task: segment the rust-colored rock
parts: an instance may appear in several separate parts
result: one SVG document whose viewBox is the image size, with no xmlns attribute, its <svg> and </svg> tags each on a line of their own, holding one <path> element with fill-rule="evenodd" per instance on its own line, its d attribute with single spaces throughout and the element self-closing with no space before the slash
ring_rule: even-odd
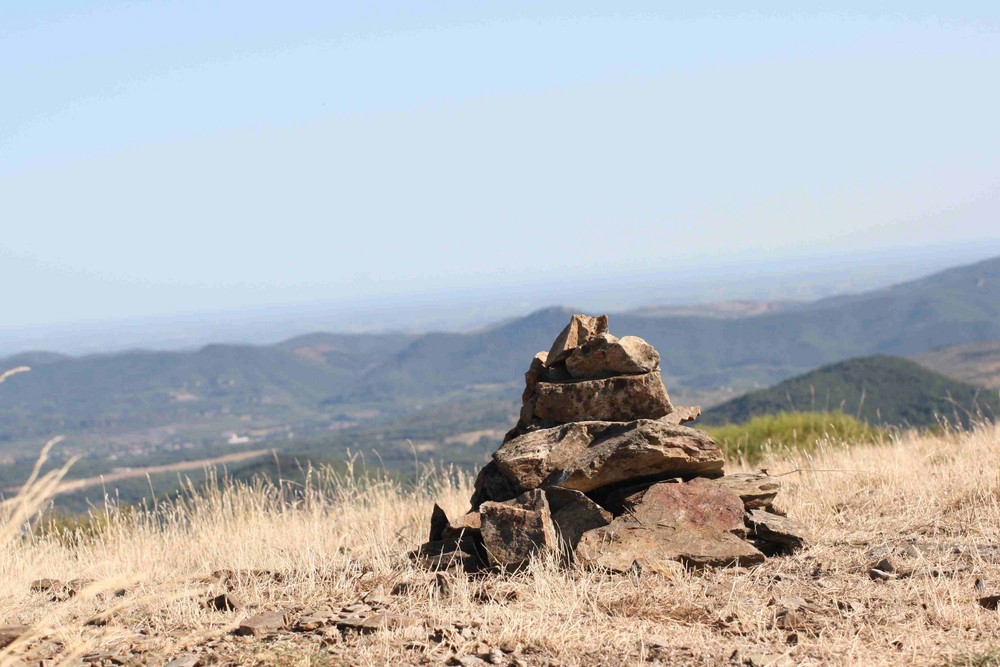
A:
<svg viewBox="0 0 1000 667">
<path fill-rule="evenodd" d="M 698 478 L 690 482 L 657 484 L 629 499 L 630 509 L 606 526 L 584 533 L 576 551 L 576 561 L 585 566 L 620 571 L 630 570 L 634 563 L 674 560 L 691 566 L 746 565 L 762 562 L 764 555 L 753 546 L 732 532 L 743 528 L 744 504 L 735 494 Z"/>
</svg>

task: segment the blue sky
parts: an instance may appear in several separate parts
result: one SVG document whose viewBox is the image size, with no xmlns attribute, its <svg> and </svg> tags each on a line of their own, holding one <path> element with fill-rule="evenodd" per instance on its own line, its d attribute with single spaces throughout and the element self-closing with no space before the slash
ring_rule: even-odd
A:
<svg viewBox="0 0 1000 667">
<path fill-rule="evenodd" d="M 730 6 L 674 8 L 665 3 L 65 2 L 37 1 L 0 5 L 0 218 L 0 280 L 13 288 L 3 300 L 6 326 L 131 317 L 256 305 L 502 287 L 662 272 L 677 275 L 842 254 L 964 244 L 1000 255 L 1000 13 L 994 4 L 916 3 L 806 11 L 802 2 L 753 13 Z"/>
</svg>

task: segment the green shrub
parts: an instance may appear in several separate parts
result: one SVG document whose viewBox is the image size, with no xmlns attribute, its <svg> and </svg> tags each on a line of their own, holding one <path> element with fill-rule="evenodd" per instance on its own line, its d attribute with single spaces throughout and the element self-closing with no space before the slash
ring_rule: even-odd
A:
<svg viewBox="0 0 1000 667">
<path fill-rule="evenodd" d="M 777 414 L 758 416 L 743 424 L 728 424 L 716 427 L 704 427 L 720 445 L 728 458 L 741 458 L 751 463 L 760 459 L 766 449 L 792 449 L 808 451 L 816 447 L 817 443 L 823 441 L 848 442 L 854 444 L 865 444 L 879 441 L 885 434 L 884 430 L 869 426 L 848 415 L 839 412 L 782 412 Z"/>
</svg>

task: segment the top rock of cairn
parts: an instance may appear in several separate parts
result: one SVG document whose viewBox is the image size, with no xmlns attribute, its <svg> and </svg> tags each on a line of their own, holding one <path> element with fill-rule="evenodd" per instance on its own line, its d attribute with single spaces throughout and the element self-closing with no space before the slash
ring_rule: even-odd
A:
<svg viewBox="0 0 1000 667">
<path fill-rule="evenodd" d="M 766 554 L 785 553 L 806 544 L 805 529 L 770 506 L 780 487 L 777 481 L 764 475 L 724 475 L 722 451 L 707 433 L 681 425 L 698 417 L 700 408 L 673 407 L 661 378 L 659 353 L 643 339 L 629 335 L 619 339 L 608 333 L 608 316 L 574 315 L 548 352 L 538 352 L 527 371 L 519 421 L 477 477 L 470 513 L 452 523 L 436 505 L 428 543 L 410 555 L 430 567 L 517 568 L 541 551 L 556 550 L 581 565 L 620 571 L 640 567 L 662 568 L 667 560 L 692 565 L 754 564 L 763 560 Z"/>
</svg>

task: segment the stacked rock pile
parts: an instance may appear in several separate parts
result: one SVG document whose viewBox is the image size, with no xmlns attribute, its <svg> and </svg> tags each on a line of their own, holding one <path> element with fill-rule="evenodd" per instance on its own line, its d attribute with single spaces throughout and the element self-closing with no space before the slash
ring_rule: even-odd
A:
<svg viewBox="0 0 1000 667">
<path fill-rule="evenodd" d="M 608 333 L 608 318 L 574 315 L 548 352 L 536 354 L 528 370 L 519 421 L 477 477 L 470 513 L 451 521 L 438 505 L 433 508 L 429 541 L 410 556 L 433 569 L 457 567 L 470 571 L 491 567 L 509 569 L 521 567 L 540 552 L 553 551 L 582 566 L 624 571 L 636 568 L 660 569 L 673 561 L 692 566 L 751 565 L 807 545 L 806 530 L 772 505 L 781 485 L 766 474 L 724 475 L 722 451 L 707 433 L 682 425 L 697 418 L 700 408 L 673 407 L 661 378 L 659 353 L 643 339 L 632 336 L 617 338 Z"/>
</svg>

